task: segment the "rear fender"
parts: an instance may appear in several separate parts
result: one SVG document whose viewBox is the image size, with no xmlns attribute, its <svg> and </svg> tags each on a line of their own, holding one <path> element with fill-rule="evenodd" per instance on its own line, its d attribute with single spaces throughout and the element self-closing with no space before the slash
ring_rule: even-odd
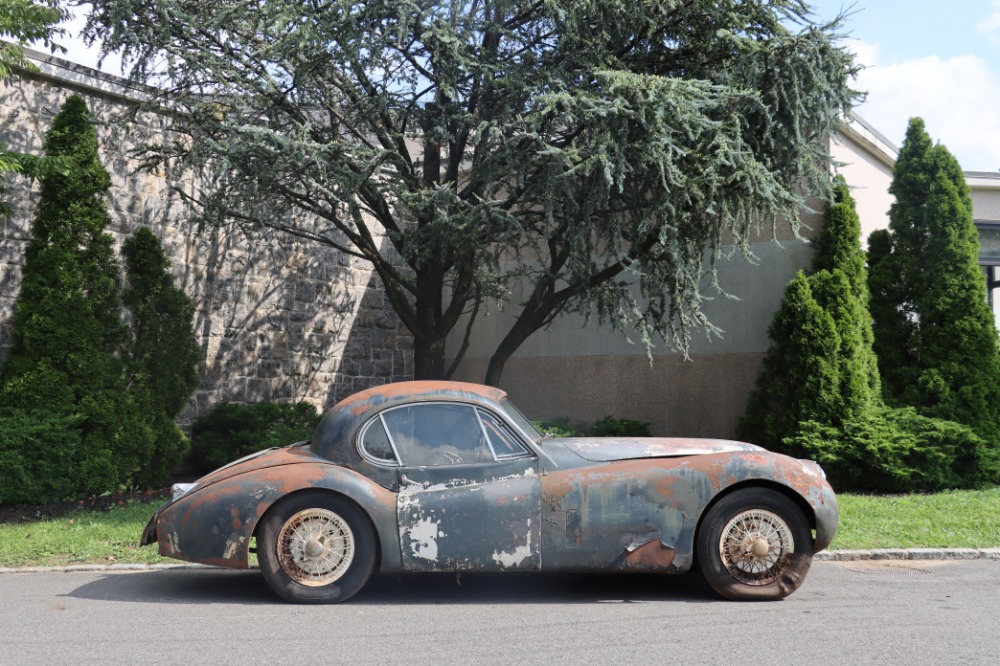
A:
<svg viewBox="0 0 1000 666">
<path fill-rule="evenodd" d="M 233 568 L 248 569 L 250 541 L 260 520 L 275 503 L 296 492 L 313 489 L 326 489 L 351 499 L 368 515 L 377 532 L 381 548 L 381 562 L 383 571 L 397 571 L 401 568 L 395 505 L 395 494 L 351 470 L 334 465 L 314 462 L 305 462 L 257 469 L 197 488 L 159 510 L 153 520 L 161 554 L 176 559 Z"/>
</svg>

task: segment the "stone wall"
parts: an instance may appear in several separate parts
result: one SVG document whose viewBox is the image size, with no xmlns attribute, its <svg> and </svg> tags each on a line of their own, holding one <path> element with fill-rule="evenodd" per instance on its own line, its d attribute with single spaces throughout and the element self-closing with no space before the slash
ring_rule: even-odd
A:
<svg viewBox="0 0 1000 666">
<path fill-rule="evenodd" d="M 182 420 L 188 421 L 223 399 L 236 402 L 308 400 L 322 409 L 356 391 L 378 384 L 406 379 L 412 375 L 412 338 L 390 308 L 382 285 L 366 263 L 336 251 L 275 233 L 246 234 L 238 228 L 198 229 L 174 188 L 195 189 L 197 183 L 170 183 L 163 173 L 144 173 L 130 152 L 145 139 L 166 130 L 162 118 L 150 115 L 122 129 L 111 121 L 129 108 L 133 94 L 121 79 L 41 54 L 33 54 L 41 73 L 16 75 L 0 82 L 0 139 L 12 150 L 41 154 L 44 135 L 64 100 L 74 92 L 83 95 L 97 121 L 102 161 L 113 177 L 108 206 L 114 223 L 109 231 L 118 242 L 141 225 L 151 228 L 162 241 L 178 282 L 197 303 L 195 328 L 202 349 L 201 384 Z M 6 198 L 14 210 L 11 219 L 0 219 L 0 359 L 6 355 L 10 343 L 11 317 L 19 287 L 37 189 L 23 178 L 11 178 Z"/>
</svg>

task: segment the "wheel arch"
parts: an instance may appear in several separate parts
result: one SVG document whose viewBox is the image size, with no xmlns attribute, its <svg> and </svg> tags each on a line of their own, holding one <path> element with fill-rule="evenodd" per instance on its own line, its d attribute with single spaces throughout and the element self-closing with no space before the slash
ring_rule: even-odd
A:
<svg viewBox="0 0 1000 666">
<path fill-rule="evenodd" d="M 155 518 L 160 554 L 178 559 L 225 567 L 245 569 L 249 566 L 248 558 L 251 536 L 255 536 L 263 516 L 285 498 L 313 490 L 337 493 L 358 506 L 373 526 L 379 546 L 379 561 L 383 571 L 398 571 L 401 567 L 396 509 L 396 493 L 351 470 L 328 463 L 307 462 L 256 469 L 195 488 L 187 495 L 161 508 Z"/>
<path fill-rule="evenodd" d="M 815 510 L 808 501 L 793 489 L 780 483 L 764 479 L 753 479 L 737 483 L 729 486 L 714 496 L 710 502 L 704 507 L 698 518 L 694 533 L 693 548 L 694 561 L 697 562 L 698 536 L 702 529 L 705 518 L 713 507 L 725 498 L 737 492 L 750 489 L 767 489 L 775 491 L 783 495 L 794 503 L 802 512 L 806 519 L 810 529 L 814 531 L 817 527 L 817 519 Z"/>
<path fill-rule="evenodd" d="M 285 495 L 276 500 L 264 511 L 255 524 L 251 533 L 251 537 L 256 539 L 261 526 L 270 514 L 276 511 L 284 504 L 306 494 L 326 495 L 340 498 L 348 502 L 356 508 L 368 521 L 372 528 L 376 542 L 375 557 L 375 573 L 380 572 L 383 559 L 384 539 L 375 520 L 368 509 L 349 494 L 336 489 L 325 487 L 304 487 Z"/>
</svg>

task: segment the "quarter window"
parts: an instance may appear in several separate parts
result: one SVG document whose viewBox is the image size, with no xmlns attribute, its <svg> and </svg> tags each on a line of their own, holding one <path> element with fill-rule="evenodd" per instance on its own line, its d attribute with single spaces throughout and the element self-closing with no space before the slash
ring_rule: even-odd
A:
<svg viewBox="0 0 1000 666">
<path fill-rule="evenodd" d="M 506 424 L 494 415 L 484 410 L 477 410 L 493 451 L 497 459 L 502 459 L 526 455 L 527 452 Z"/>
<path fill-rule="evenodd" d="M 365 453 L 370 457 L 375 459 L 380 462 L 392 464 L 398 464 L 397 458 L 380 417 L 376 417 L 369 425 L 364 432 L 362 439 L 362 447 Z"/>
</svg>

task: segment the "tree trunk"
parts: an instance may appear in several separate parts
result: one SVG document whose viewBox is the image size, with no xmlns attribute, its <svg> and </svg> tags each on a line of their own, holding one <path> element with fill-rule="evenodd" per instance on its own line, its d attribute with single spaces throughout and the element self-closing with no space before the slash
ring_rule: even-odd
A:
<svg viewBox="0 0 1000 666">
<path fill-rule="evenodd" d="M 415 337 L 414 342 L 414 380 L 442 380 L 445 376 L 445 358 L 444 354 L 445 348 L 444 339 L 433 340 L 423 337 Z"/>
</svg>

